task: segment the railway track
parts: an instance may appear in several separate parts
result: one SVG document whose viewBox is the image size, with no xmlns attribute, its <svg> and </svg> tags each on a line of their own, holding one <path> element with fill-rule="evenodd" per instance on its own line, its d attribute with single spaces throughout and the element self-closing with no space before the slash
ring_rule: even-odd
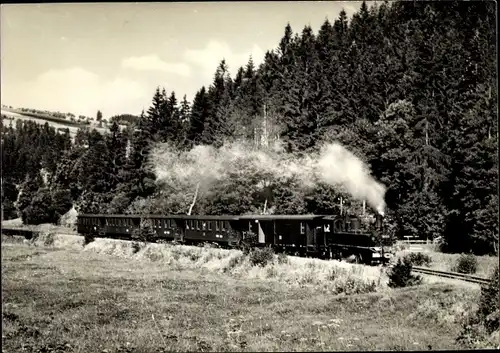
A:
<svg viewBox="0 0 500 353">
<path fill-rule="evenodd" d="M 487 285 L 491 282 L 489 279 L 473 275 L 465 274 L 454 272 L 450 272 L 435 270 L 423 267 L 416 267 L 414 266 L 412 270 L 416 273 L 436 276 L 446 278 L 457 279 L 468 282 L 483 285 Z"/>
</svg>

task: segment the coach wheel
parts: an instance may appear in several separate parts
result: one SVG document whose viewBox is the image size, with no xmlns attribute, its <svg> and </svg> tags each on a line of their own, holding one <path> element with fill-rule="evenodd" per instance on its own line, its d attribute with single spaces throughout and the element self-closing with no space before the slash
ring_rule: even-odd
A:
<svg viewBox="0 0 500 353">
<path fill-rule="evenodd" d="M 361 254 L 357 254 L 356 257 L 356 262 L 357 264 L 361 264 L 363 263 L 363 259 Z"/>
</svg>

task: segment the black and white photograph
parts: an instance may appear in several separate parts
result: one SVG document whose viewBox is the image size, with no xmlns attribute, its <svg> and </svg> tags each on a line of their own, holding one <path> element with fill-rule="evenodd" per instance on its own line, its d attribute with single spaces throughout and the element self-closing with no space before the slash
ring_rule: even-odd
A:
<svg viewBox="0 0 500 353">
<path fill-rule="evenodd" d="M 18 3 L 0 5 L 2 353 L 96 353 L 354 351 L 414 351 L 500 349 L 497 1 L 453 1 L 397 0 L 393 1 L 267 1 Z"/>
</svg>

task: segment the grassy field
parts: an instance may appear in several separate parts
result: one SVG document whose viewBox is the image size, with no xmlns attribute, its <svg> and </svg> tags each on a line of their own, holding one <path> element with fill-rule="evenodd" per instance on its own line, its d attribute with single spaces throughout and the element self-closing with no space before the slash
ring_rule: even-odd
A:
<svg viewBox="0 0 500 353">
<path fill-rule="evenodd" d="M 82 249 L 81 238 L 73 236 L 52 236 L 30 243 L 2 242 L 2 340 L 4 352 L 21 351 L 114 352 L 208 351 L 267 351 L 398 350 L 459 349 L 455 341 L 463 315 L 477 300 L 479 288 L 435 283 L 412 288 L 393 290 L 386 287 L 380 269 L 352 270 L 358 266 L 327 261 L 289 258 L 288 262 L 271 264 L 261 268 L 250 267 L 244 260 L 231 260 L 239 257 L 238 252 L 213 249 L 168 246 L 161 244 L 151 244 L 134 254 L 130 243 L 99 239 Z M 354 286 L 363 279 L 367 281 L 378 276 L 379 280 L 371 293 L 345 295 L 346 291 L 338 294 L 336 285 Z"/>
</svg>

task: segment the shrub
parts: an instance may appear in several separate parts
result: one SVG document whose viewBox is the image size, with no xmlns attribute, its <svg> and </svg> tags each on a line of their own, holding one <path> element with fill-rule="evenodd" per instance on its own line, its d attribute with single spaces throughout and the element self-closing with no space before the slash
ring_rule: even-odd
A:
<svg viewBox="0 0 500 353">
<path fill-rule="evenodd" d="M 472 254 L 463 254 L 458 258 L 456 266 L 452 269 L 452 270 L 456 272 L 467 274 L 472 274 L 476 273 L 478 264 L 476 257 Z"/>
<path fill-rule="evenodd" d="M 274 253 L 273 249 L 269 247 L 264 247 L 266 248 L 256 248 L 251 251 L 248 255 L 250 263 L 254 266 L 258 265 L 263 267 L 274 260 Z"/>
<path fill-rule="evenodd" d="M 500 329 L 499 282 L 499 270 L 498 265 L 490 278 L 491 282 L 481 288 L 481 294 L 477 311 L 469 314 L 468 318 L 463 322 L 461 334 L 456 338 L 458 342 L 470 347 L 479 348 L 494 346 L 492 336 L 494 336 L 494 332 L 498 332 Z"/>
<path fill-rule="evenodd" d="M 30 201 L 29 205 L 22 210 L 21 215 L 23 223 L 35 225 L 45 223 L 57 223 L 60 217 L 70 210 L 72 206 L 70 190 L 58 190 L 52 191 L 46 188 L 41 188 L 33 194 L 32 198 Z"/>
<path fill-rule="evenodd" d="M 278 256 L 278 263 L 281 264 L 288 264 L 289 262 L 288 256 L 284 253 L 280 253 Z"/>
<path fill-rule="evenodd" d="M 89 244 L 95 240 L 95 238 L 94 234 L 88 233 L 90 234 L 85 234 L 84 237 L 84 246 L 85 246 Z"/>
<path fill-rule="evenodd" d="M 136 241 L 135 240 L 132 244 L 133 254 L 135 254 L 139 252 L 143 246 L 143 243 Z"/>
<path fill-rule="evenodd" d="M 44 245 L 47 246 L 52 246 L 54 243 L 54 233 L 50 232 L 45 234 Z"/>
<path fill-rule="evenodd" d="M 395 288 L 411 286 L 421 284 L 422 280 L 421 276 L 416 276 L 412 275 L 412 264 L 408 258 L 404 258 L 402 259 L 398 259 L 398 262 L 390 269 L 388 273 L 389 280 L 388 287 Z"/>
<path fill-rule="evenodd" d="M 413 266 L 429 266 L 432 261 L 432 259 L 427 255 L 423 253 L 419 252 L 415 253 L 411 253 L 405 256 L 412 265 Z"/>
<path fill-rule="evenodd" d="M 499 267 L 497 266 L 493 272 L 492 276 L 490 278 L 491 282 L 487 285 L 481 288 L 481 294 L 479 306 L 478 311 L 479 320 L 484 324 L 489 334 L 500 328 L 500 320 L 499 291 Z"/>
</svg>

